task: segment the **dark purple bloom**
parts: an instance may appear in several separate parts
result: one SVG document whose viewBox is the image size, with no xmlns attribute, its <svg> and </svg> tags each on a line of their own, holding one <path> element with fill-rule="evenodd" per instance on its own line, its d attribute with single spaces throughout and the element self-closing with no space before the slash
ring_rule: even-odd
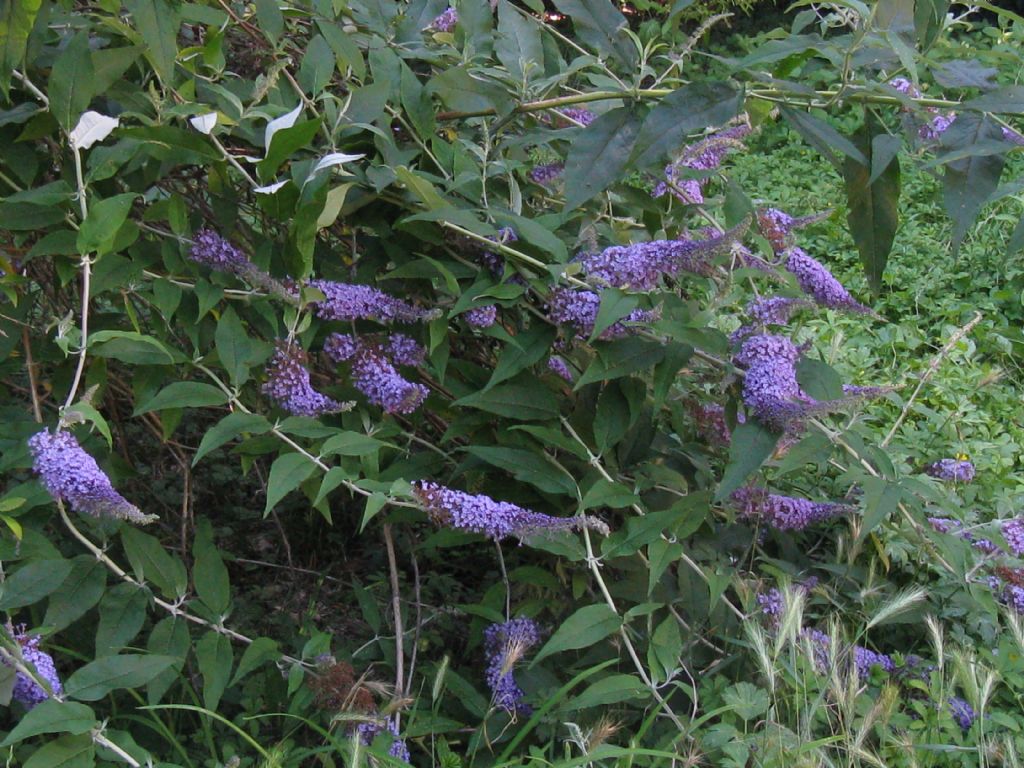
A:
<svg viewBox="0 0 1024 768">
<path fill-rule="evenodd" d="M 317 317 L 328 320 L 350 321 L 364 319 L 370 319 L 385 323 L 394 322 L 409 323 L 432 319 L 438 315 L 437 310 L 424 310 L 366 285 L 350 284 L 324 280 L 312 280 L 310 285 L 325 294 L 325 299 L 314 303 Z"/>
<path fill-rule="evenodd" d="M 919 130 L 919 135 L 921 139 L 928 141 L 935 141 L 952 125 L 956 118 L 955 112 L 950 112 L 945 114 L 939 113 L 935 114 L 929 122 L 921 126 Z"/>
<path fill-rule="evenodd" d="M 811 525 L 850 511 L 852 506 L 828 502 L 813 502 L 807 499 L 771 494 L 762 488 L 747 487 L 736 490 L 731 496 L 741 515 L 748 518 L 757 518 L 769 526 L 781 531 L 792 530 L 801 530 Z"/>
<path fill-rule="evenodd" d="M 935 531 L 943 534 L 947 534 L 954 530 L 960 529 L 962 525 L 958 520 L 946 518 L 928 518 L 929 523 Z"/>
<path fill-rule="evenodd" d="M 876 652 L 859 645 L 854 645 L 850 650 L 854 667 L 860 678 L 868 677 L 872 669 L 876 666 L 891 674 L 896 671 L 896 665 L 890 656 Z M 811 642 L 813 657 L 816 670 L 823 674 L 829 671 L 833 663 L 831 643 L 830 638 L 823 632 L 813 629 L 804 629 L 801 634 Z"/>
<path fill-rule="evenodd" d="M 908 78 L 898 77 L 890 80 L 888 84 L 899 92 L 912 97 L 913 98 L 918 98 L 922 95 L 920 91 Z"/>
<path fill-rule="evenodd" d="M 734 360 L 747 369 L 743 389 L 743 400 L 761 421 L 773 428 L 782 429 L 797 412 L 800 400 L 809 402 L 800 387 L 796 377 L 796 365 L 801 353 L 788 337 L 771 334 L 758 334 L 747 338 Z"/>
<path fill-rule="evenodd" d="M 486 251 L 481 254 L 480 260 L 494 276 L 499 278 L 503 276 L 505 265 L 505 258 L 501 255 L 490 251 Z M 504 227 L 499 229 L 497 235 L 488 238 L 501 245 L 511 242 L 518 241 L 517 233 L 510 227 Z M 517 275 L 512 278 L 514 280 L 519 279 Z"/>
<path fill-rule="evenodd" d="M 793 245 L 791 235 L 792 231 L 822 220 L 831 213 L 827 211 L 797 218 L 775 208 L 766 208 L 757 211 L 757 219 L 760 230 L 771 245 L 775 253 L 780 254 Z"/>
<path fill-rule="evenodd" d="M 1001 126 L 1001 133 L 1003 140 L 1020 146 L 1024 146 L 1024 135 L 1012 128 Z"/>
<path fill-rule="evenodd" d="M 430 26 L 441 32 L 450 32 L 457 24 L 459 19 L 456 9 L 449 7 L 433 20 Z"/>
<path fill-rule="evenodd" d="M 567 363 L 562 358 L 553 356 L 548 359 L 547 364 L 548 369 L 566 381 L 571 384 L 574 380 L 574 376 Z"/>
<path fill-rule="evenodd" d="M 463 316 L 468 324 L 474 327 L 481 328 L 487 328 L 493 326 L 497 320 L 497 305 L 491 304 L 472 308 L 466 311 Z"/>
<path fill-rule="evenodd" d="M 592 291 L 563 288 L 553 291 L 549 304 L 549 317 L 553 322 L 569 325 L 575 328 L 580 336 L 587 337 L 593 332 L 600 305 L 600 294 Z M 635 309 L 624 318 L 601 332 L 599 338 L 603 340 L 620 337 L 629 334 L 629 328 L 623 323 L 646 323 L 654 321 L 659 316 L 656 311 Z"/>
<path fill-rule="evenodd" d="M 62 684 L 56 670 L 53 658 L 47 653 L 39 648 L 41 638 L 37 636 L 29 636 L 22 631 L 12 637 L 20 646 L 22 659 L 27 667 L 33 668 L 39 677 L 47 682 L 53 694 L 59 695 L 63 693 Z M 31 677 L 18 670 L 12 694 L 12 698 L 22 704 L 26 709 L 30 709 L 49 698 L 50 694 Z"/>
<path fill-rule="evenodd" d="M 309 373 L 304 364 L 305 356 L 301 348 L 280 344 L 269 362 L 267 369 L 268 379 L 262 388 L 263 393 L 284 410 L 294 415 L 312 417 L 347 410 L 352 404 L 342 404 L 318 392 L 312 387 Z"/>
<path fill-rule="evenodd" d="M 731 433 L 726 420 L 725 408 L 717 404 L 701 404 L 694 402 L 689 405 L 690 414 L 693 418 L 697 432 L 708 442 L 724 445 L 729 445 L 731 441 Z M 741 413 L 737 413 L 737 420 L 742 422 L 744 417 Z"/>
<path fill-rule="evenodd" d="M 841 284 L 822 264 L 797 247 L 786 250 L 786 269 L 794 275 L 803 291 L 813 298 L 815 302 L 822 306 L 834 309 L 868 313 L 869 309 L 855 300 Z"/>
<path fill-rule="evenodd" d="M 746 313 L 757 322 L 763 326 L 770 325 L 785 325 L 795 313 L 801 309 L 813 306 L 809 301 L 799 299 L 775 296 L 752 300 L 746 307 Z"/>
<path fill-rule="evenodd" d="M 556 111 L 560 115 L 584 126 L 588 126 L 597 118 L 596 114 L 585 108 L 571 107 L 567 107 Z"/>
<path fill-rule="evenodd" d="M 206 266 L 214 270 L 232 274 L 283 299 L 293 302 L 297 301 L 298 295 L 293 286 L 282 282 L 260 269 L 237 247 L 210 229 L 204 229 L 197 233 L 188 257 L 195 263 Z"/>
<path fill-rule="evenodd" d="M 607 533 L 607 526 L 597 519 L 585 516 L 555 517 L 532 511 L 508 502 L 499 502 L 485 495 L 475 495 L 447 488 L 432 482 L 421 481 L 415 484 L 414 494 L 424 508 L 438 524 L 473 533 L 479 533 L 498 540 L 511 536 L 522 538 L 539 532 L 573 530 L 588 528 Z"/>
<path fill-rule="evenodd" d="M 666 181 L 658 183 L 652 193 L 653 197 L 659 197 L 670 191 L 684 204 L 699 204 L 704 202 L 703 187 L 707 179 L 680 178 L 680 172 L 686 169 L 700 171 L 708 171 L 717 169 L 728 152 L 735 149 L 741 149 L 745 146 L 739 141 L 750 132 L 750 125 L 742 124 L 721 131 L 685 148 L 676 161 L 665 168 Z"/>
<path fill-rule="evenodd" d="M 895 664 L 890 656 L 873 651 L 864 647 L 854 645 L 853 650 L 854 663 L 860 678 L 869 677 L 872 667 L 877 666 L 881 667 L 886 672 L 891 673 L 895 671 Z"/>
<path fill-rule="evenodd" d="M 361 741 L 368 746 L 372 744 L 377 735 L 386 730 L 394 737 L 388 752 L 390 756 L 406 762 L 410 762 L 410 754 L 406 742 L 401 738 L 394 718 L 388 718 L 382 722 L 378 720 L 360 722 L 356 729 Z"/>
<path fill-rule="evenodd" d="M 1024 588 L 1016 585 L 1007 585 L 1003 594 L 1003 600 L 1008 603 L 1019 613 L 1024 613 Z M 989 577 L 995 580 L 995 585 L 990 584 L 994 591 L 998 591 L 999 583 L 995 577 Z"/>
<path fill-rule="evenodd" d="M 976 713 L 967 701 L 961 698 L 955 697 L 950 697 L 948 701 L 950 713 L 954 719 L 965 732 L 970 729 L 976 717 Z"/>
<path fill-rule="evenodd" d="M 141 513 L 137 507 L 129 502 L 114 489 L 109 479 L 89 454 L 85 452 L 70 432 L 60 431 L 53 433 L 45 430 L 30 437 L 27 443 L 33 458 L 33 469 L 48 492 L 55 498 L 67 502 L 74 511 L 100 518 L 112 517 L 147 524 L 152 518 Z"/>
<path fill-rule="evenodd" d="M 783 595 L 777 588 L 771 588 L 767 592 L 757 595 L 757 602 L 761 609 L 762 614 L 766 616 L 770 625 L 777 626 L 783 611 L 784 606 Z"/>
<path fill-rule="evenodd" d="M 501 624 L 492 624 L 484 631 L 485 653 L 487 658 L 486 681 L 491 691 L 494 704 L 510 713 L 529 715 L 532 711 L 530 707 L 522 702 L 524 694 L 514 679 L 512 671 L 516 663 L 521 660 L 527 651 L 539 642 L 539 629 L 532 619 L 520 617 Z"/>
<path fill-rule="evenodd" d="M 401 376 L 388 357 L 389 346 L 386 341 L 382 342 L 377 339 L 361 339 L 348 334 L 330 334 L 325 342 L 324 351 L 335 362 L 350 361 L 353 385 L 373 404 L 381 407 L 387 413 L 409 414 L 416 410 L 428 396 L 428 390 L 424 385 L 410 382 Z M 403 340 L 400 345 L 400 352 L 408 345 Z M 414 359 L 403 355 L 401 361 Z"/>
<path fill-rule="evenodd" d="M 963 483 L 969 483 L 975 478 L 975 468 L 970 461 L 953 458 L 944 458 L 927 467 L 926 472 L 929 476 L 945 481 Z"/>
<path fill-rule="evenodd" d="M 421 344 L 407 335 L 399 333 L 392 333 L 381 342 L 381 349 L 394 364 L 399 365 L 417 366 L 422 365 L 425 357 L 425 350 Z"/>
<path fill-rule="evenodd" d="M 530 179 L 539 184 L 545 184 L 561 176 L 564 170 L 564 164 L 560 163 L 550 163 L 546 164 L 539 164 L 535 166 L 530 170 L 529 175 Z"/>
<path fill-rule="evenodd" d="M 649 291 L 657 287 L 663 276 L 674 276 L 684 271 L 702 275 L 711 275 L 710 257 L 729 248 L 734 240 L 734 233 L 728 232 L 702 241 L 688 240 L 661 240 L 633 243 L 623 246 L 611 246 L 597 253 L 583 254 L 578 259 L 587 277 L 617 288 L 626 288 L 639 291 Z"/>
<path fill-rule="evenodd" d="M 1024 518 L 1016 518 L 1003 523 L 1001 529 L 1002 534 L 1013 554 L 1018 557 L 1024 555 Z"/>
</svg>

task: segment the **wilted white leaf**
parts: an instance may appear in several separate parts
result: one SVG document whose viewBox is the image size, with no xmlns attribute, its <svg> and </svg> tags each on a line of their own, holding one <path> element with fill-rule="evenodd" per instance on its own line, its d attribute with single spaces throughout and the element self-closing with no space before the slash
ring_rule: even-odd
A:
<svg viewBox="0 0 1024 768">
<path fill-rule="evenodd" d="M 319 160 L 312 170 L 313 175 L 324 169 L 361 159 L 366 156 L 363 154 L 358 154 L 352 155 L 341 153 L 332 153 L 325 156 Z"/>
<path fill-rule="evenodd" d="M 300 103 L 294 110 L 280 117 L 274 119 L 268 122 L 265 131 L 265 148 L 269 150 L 272 138 L 275 133 L 280 130 L 292 127 L 296 122 L 302 111 L 303 105 Z"/>
<path fill-rule="evenodd" d="M 119 126 L 119 119 L 110 117 L 93 111 L 87 111 L 81 117 L 78 123 L 69 136 L 72 147 L 80 149 L 88 149 L 96 142 L 104 140 L 113 130 Z"/>
<path fill-rule="evenodd" d="M 288 180 L 284 180 L 260 187 L 254 189 L 254 192 L 261 194 L 273 194 L 289 182 Z"/>
<path fill-rule="evenodd" d="M 190 124 L 198 131 L 204 134 L 210 134 L 213 129 L 216 125 L 219 117 L 215 111 L 210 113 L 196 116 L 190 119 Z"/>
</svg>

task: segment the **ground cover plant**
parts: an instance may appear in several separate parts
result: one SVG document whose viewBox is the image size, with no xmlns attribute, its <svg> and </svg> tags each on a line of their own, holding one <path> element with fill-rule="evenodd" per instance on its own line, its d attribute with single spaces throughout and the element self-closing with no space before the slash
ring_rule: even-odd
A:
<svg viewBox="0 0 1024 768">
<path fill-rule="evenodd" d="M 11 766 L 585 765 L 1016 765 L 1021 751 L 1024 520 L 1019 519 L 1019 272 L 1013 257 L 1024 241 L 1018 181 L 1021 18 L 992 7 L 987 20 L 945 3 L 797 6 L 781 30 L 707 46 L 704 26 L 680 26 L 686 2 L 634 21 L 601 0 L 558 0 L 555 15 L 536 3 L 185 3 L 133 0 L 93 5 L 21 2 L 4 8 L 0 169 L 4 304 L 0 319 L 4 396 L 0 661 L 3 745 Z"/>
</svg>

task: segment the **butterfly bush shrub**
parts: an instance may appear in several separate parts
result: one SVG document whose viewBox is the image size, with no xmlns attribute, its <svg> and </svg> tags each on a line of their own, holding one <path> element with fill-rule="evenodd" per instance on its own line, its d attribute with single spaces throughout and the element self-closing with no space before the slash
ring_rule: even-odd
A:
<svg viewBox="0 0 1024 768">
<path fill-rule="evenodd" d="M 558 0 L 556 14 L 533 2 L 176 3 L 134 0 L 125 4 L 21 3 L 5 20 L 9 37 L 0 66 L 4 400 L 0 700 L 10 761 L 32 765 L 384 765 L 665 764 L 788 765 L 796 749 L 815 764 L 906 764 L 906 743 L 1016 750 L 1019 722 L 992 709 L 1019 696 L 1024 533 L 1016 513 L 968 508 L 975 465 L 944 443 L 926 457 L 901 441 L 900 424 L 914 417 L 912 388 L 853 367 L 819 341 L 826 324 L 883 325 L 872 305 L 898 225 L 900 165 L 920 158 L 943 170 L 957 244 L 1018 141 L 1012 91 L 943 70 L 941 98 L 904 72 L 908 55 L 928 85 L 945 10 L 922 11 L 897 57 L 878 18 L 847 6 L 800 11 L 767 45 L 743 59 L 697 59 L 700 41 L 628 19 L 604 0 Z M 784 210 L 779 200 L 751 199 L 730 177 L 730 164 L 772 123 L 785 122 L 835 164 L 847 210 Z M 867 272 L 845 286 L 833 273 L 840 242 L 821 248 L 820 223 L 844 215 Z M 799 87 L 793 67 L 841 78 L 844 90 Z"/>
</svg>

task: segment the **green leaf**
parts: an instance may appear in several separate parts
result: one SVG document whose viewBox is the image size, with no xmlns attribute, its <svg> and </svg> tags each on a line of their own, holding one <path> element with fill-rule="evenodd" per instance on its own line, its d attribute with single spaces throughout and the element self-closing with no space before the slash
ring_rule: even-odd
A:
<svg viewBox="0 0 1024 768">
<path fill-rule="evenodd" d="M 0 229 L 18 231 L 41 230 L 49 226 L 63 222 L 65 215 L 64 210 L 57 206 L 47 206 L 30 203 L 4 202 L 0 204 Z"/>
<path fill-rule="evenodd" d="M 24 763 L 24 768 L 91 768 L 95 761 L 95 748 L 90 734 L 81 734 L 79 735 L 64 735 L 46 744 L 32 754 Z"/>
<path fill-rule="evenodd" d="M 55 592 L 51 594 L 43 624 L 50 627 L 55 631 L 63 629 L 75 621 L 97 604 L 103 594 L 106 583 L 107 569 L 99 560 L 89 555 L 82 555 L 72 559 L 70 572 Z"/>
<path fill-rule="evenodd" d="M 270 345 L 251 339 L 248 335 L 244 325 L 233 308 L 228 307 L 223 312 L 216 326 L 215 335 L 216 348 L 222 364 L 228 373 L 232 384 L 237 387 L 249 380 L 251 367 L 265 361 L 271 352 Z"/>
<path fill-rule="evenodd" d="M 7 611 L 34 604 L 59 589 L 72 570 L 72 562 L 64 559 L 35 560 L 23 566 L 9 576 L 3 583 L 0 595 L 0 610 Z"/>
<path fill-rule="evenodd" d="M 188 582 L 186 569 L 181 560 L 167 552 L 158 539 L 129 526 L 123 526 L 120 532 L 121 539 L 127 558 L 139 580 L 148 580 L 155 584 L 166 597 L 172 600 L 184 595 L 187 589 Z"/>
<path fill-rule="evenodd" d="M 177 659 L 167 656 L 140 654 L 124 654 L 99 659 L 80 668 L 69 677 L 65 684 L 65 692 L 68 697 L 83 701 L 98 701 L 114 690 L 126 688 L 136 688 L 144 685 L 161 672 L 176 663 Z"/>
<path fill-rule="evenodd" d="M 313 36 L 306 45 L 306 52 L 302 60 L 297 79 L 301 86 L 314 98 L 322 93 L 330 81 L 335 69 L 336 63 L 334 54 L 324 37 L 318 34 Z"/>
<path fill-rule="evenodd" d="M 133 202 L 138 196 L 134 193 L 124 193 L 98 201 L 90 206 L 88 216 L 82 224 L 77 237 L 77 248 L 81 254 L 96 253 L 99 257 L 114 250 L 118 231 L 127 218 Z"/>
<path fill-rule="evenodd" d="M 475 75 L 476 69 L 471 70 L 465 65 L 445 67 L 427 83 L 427 91 L 437 95 L 449 109 L 461 112 L 481 112 L 493 109 L 500 113 L 507 112 L 512 106 L 511 98 L 505 89 L 494 82 Z M 491 16 L 488 8 L 487 15 Z"/>
<path fill-rule="evenodd" d="M 280 456 L 276 459 L 271 467 L 267 484 L 267 497 L 264 512 L 264 517 L 289 493 L 311 476 L 316 469 L 316 465 L 300 453 L 288 453 Z"/>
<path fill-rule="evenodd" d="M 601 333 L 618 321 L 630 314 L 639 305 L 639 297 L 633 294 L 628 294 L 612 286 L 601 291 L 599 308 L 595 321 L 594 329 L 588 341 L 592 342 L 599 337 Z"/>
<path fill-rule="evenodd" d="M 499 60 L 518 82 L 540 74 L 538 67 L 544 60 L 543 46 L 538 25 L 531 19 L 526 18 L 520 11 L 507 0 L 500 0 L 497 7 L 498 17 L 498 32 L 495 42 L 495 54 Z"/>
<path fill-rule="evenodd" d="M 537 324 L 514 337 L 514 343 L 505 343 L 490 379 L 484 389 L 490 389 L 499 383 L 511 378 L 542 359 L 548 352 L 556 336 L 556 330 L 545 324 Z"/>
<path fill-rule="evenodd" d="M 271 424 L 261 415 L 236 411 L 223 418 L 203 436 L 192 462 L 194 467 L 205 455 L 244 433 L 258 435 L 263 434 L 271 429 Z"/>
<path fill-rule="evenodd" d="M 265 181 L 271 180 L 281 164 L 299 150 L 311 146 L 314 137 L 319 129 L 321 121 L 319 117 L 274 132 L 267 150 L 266 158 L 257 164 L 257 170 L 261 179 Z"/>
<path fill-rule="evenodd" d="M 72 702 L 60 702 L 54 699 L 47 699 L 34 707 L 22 716 L 15 727 L 1 743 L 0 747 L 5 747 L 36 735 L 51 733 L 67 733 L 78 735 L 88 732 L 96 725 L 96 718 L 92 709 L 86 705 Z"/>
<path fill-rule="evenodd" d="M 956 255 L 965 235 L 976 219 L 981 209 L 997 186 L 1005 163 L 1005 156 L 1000 154 L 969 157 L 948 163 L 943 177 L 943 197 L 945 209 L 953 222 L 952 250 Z M 960 114 L 942 136 L 943 147 L 949 150 L 963 149 L 982 142 L 1001 138 L 999 127 L 988 115 Z"/>
<path fill-rule="evenodd" d="M 843 164 L 836 151 L 865 167 L 870 169 L 870 163 L 864 155 L 851 141 L 840 134 L 826 122 L 806 112 L 783 106 L 779 109 L 783 115 L 800 135 L 838 169 L 842 170 Z"/>
<path fill-rule="evenodd" d="M 215 712 L 230 678 L 233 664 L 233 653 L 229 639 L 221 633 L 211 630 L 205 634 L 196 645 L 196 657 L 200 673 L 203 679 L 203 697 L 205 708 Z"/>
<path fill-rule="evenodd" d="M 48 89 L 50 111 L 65 132 L 70 132 L 76 125 L 80 116 L 88 107 L 93 97 L 93 69 L 89 46 L 89 33 L 81 30 L 70 41 L 54 62 L 50 75 Z"/>
<path fill-rule="evenodd" d="M 598 706 L 606 706 L 632 700 L 640 699 L 649 694 L 648 690 L 641 680 L 635 675 L 621 674 L 613 674 L 598 681 L 590 686 L 568 704 L 568 710 L 574 712 L 581 709 Z"/>
<path fill-rule="evenodd" d="M 631 38 L 625 32 L 629 27 L 627 20 L 612 3 L 601 0 L 553 0 L 559 12 L 572 19 L 573 26 L 580 40 L 598 51 L 600 55 L 612 57 L 628 69 L 634 67 L 637 62 L 638 51 Z"/>
<path fill-rule="evenodd" d="M 257 18 L 260 28 L 264 31 L 271 42 L 276 44 L 284 30 L 284 18 L 279 6 L 277 0 L 255 0 Z"/>
<path fill-rule="evenodd" d="M 178 678 L 178 673 L 184 665 L 191 646 L 187 622 L 184 619 L 168 616 L 156 624 L 150 633 L 146 649 L 152 654 L 157 654 L 174 658 L 176 662 L 154 677 L 147 685 L 147 699 L 150 705 L 158 703 Z"/>
<path fill-rule="evenodd" d="M 96 637 L 96 657 L 112 655 L 129 643 L 138 633 L 144 623 L 148 601 L 145 591 L 132 584 L 124 583 L 112 588 L 104 597 L 100 605 L 98 627 Z"/>
<path fill-rule="evenodd" d="M 858 542 L 862 540 L 895 512 L 904 492 L 898 483 L 893 483 L 878 477 L 864 477 L 861 482 L 864 491 L 863 500 L 864 513 L 863 520 L 858 536 Z"/>
<path fill-rule="evenodd" d="M 622 626 L 622 619 L 606 604 L 598 604 L 583 607 L 574 612 L 558 629 L 536 655 L 532 664 L 536 664 L 549 655 L 565 651 L 590 647 L 616 631 Z"/>
<path fill-rule="evenodd" d="M 625 338 L 602 344 L 597 348 L 597 358 L 591 363 L 575 385 L 576 391 L 590 383 L 622 377 L 640 370 L 648 370 L 661 361 L 666 353 L 666 347 L 662 344 L 637 338 Z"/>
<path fill-rule="evenodd" d="M 757 471 L 766 460 L 771 457 L 779 438 L 778 434 L 769 430 L 754 420 L 749 420 L 734 429 L 731 437 L 729 459 L 715 497 L 715 501 L 721 501 L 729 497 L 731 493 L 741 487 L 752 474 Z"/>
<path fill-rule="evenodd" d="M 951 4 L 951 0 L 914 0 L 914 27 L 917 39 L 922 53 L 926 52 L 934 43 L 941 31 Z"/>
<path fill-rule="evenodd" d="M 151 336 L 129 331 L 99 331 L 89 336 L 89 353 L 95 356 L 114 359 L 138 365 L 158 365 L 171 364 L 175 362 L 174 356 L 163 343 Z"/>
<path fill-rule="evenodd" d="M 0 8 L 0 93 L 6 98 L 8 91 L 12 69 L 22 67 L 26 52 L 28 39 L 41 6 L 41 0 L 19 0 L 15 2 L 4 2 Z"/>
<path fill-rule="evenodd" d="M 374 492 L 367 498 L 362 518 L 360 523 L 359 532 L 362 533 L 365 529 L 367 524 L 387 505 L 388 499 L 382 492 Z"/>
<path fill-rule="evenodd" d="M 126 72 L 145 50 L 144 46 L 135 45 L 126 47 L 112 48 L 92 51 L 91 56 L 94 72 L 93 87 L 96 93 L 105 93 Z"/>
<path fill-rule="evenodd" d="M 666 680 L 670 678 L 673 672 L 679 668 L 682 649 L 682 640 L 678 622 L 675 616 L 670 614 L 657 626 L 652 635 L 648 653 L 648 663 L 654 673 L 662 680 Z"/>
<path fill-rule="evenodd" d="M 875 178 L 871 166 L 875 161 L 875 140 L 886 136 L 875 120 L 869 118 L 856 137 L 857 144 L 869 162 L 867 166 L 847 157 L 843 167 L 848 207 L 847 220 L 870 286 L 876 294 L 880 291 L 882 276 L 891 250 L 898 225 L 900 182 L 900 167 L 898 157 L 891 155 L 886 166 Z"/>
<path fill-rule="evenodd" d="M 752 721 L 767 712 L 770 702 L 768 693 L 762 689 L 748 682 L 740 682 L 731 686 L 723 694 L 724 703 L 733 707 L 734 711 L 746 722 Z"/>
<path fill-rule="evenodd" d="M 258 637 L 246 648 L 239 663 L 234 676 L 229 684 L 233 686 L 247 675 L 265 663 L 278 659 L 281 655 L 276 641 L 266 637 Z"/>
<path fill-rule="evenodd" d="M 175 382 L 164 388 L 142 406 L 138 407 L 133 415 L 138 416 L 148 412 L 176 408 L 217 406 L 224 405 L 228 400 L 228 396 L 219 388 L 213 385 L 197 382 Z"/>
<path fill-rule="evenodd" d="M 632 159 L 638 166 L 644 167 L 663 161 L 682 146 L 688 136 L 704 131 L 707 127 L 723 125 L 738 114 L 742 105 L 742 94 L 730 83 L 714 81 L 701 81 L 681 87 L 662 99 L 651 111 L 644 120 L 637 137 Z"/>
<path fill-rule="evenodd" d="M 602 507 L 615 508 L 621 508 L 630 506 L 639 502 L 638 497 L 625 486 L 619 483 L 601 478 L 597 480 L 587 491 L 584 495 L 581 506 L 583 510 Z"/>
<path fill-rule="evenodd" d="M 125 4 L 131 14 L 135 26 L 145 43 L 145 53 L 164 85 L 169 88 L 174 82 L 174 70 L 177 53 L 177 39 L 180 22 L 179 10 L 177 6 L 164 0 L 126 0 Z"/>
<path fill-rule="evenodd" d="M 530 383 L 501 385 L 460 398 L 452 405 L 472 408 L 521 421 L 531 421 L 555 419 L 559 412 L 559 403 L 554 394 L 542 384 L 536 381 Z"/>
<path fill-rule="evenodd" d="M 797 380 L 804 392 L 811 397 L 818 400 L 831 400 L 843 397 L 843 384 L 842 379 L 834 369 L 823 361 L 803 355 L 796 366 Z"/>
<path fill-rule="evenodd" d="M 610 184 L 621 178 L 634 148 L 641 122 L 635 108 L 620 107 L 602 115 L 580 133 L 572 143 L 566 160 L 564 173 L 566 194 L 565 211 L 570 211 L 604 191 Z"/>
<path fill-rule="evenodd" d="M 593 426 L 594 436 L 599 453 L 603 455 L 623 438 L 628 430 L 631 422 L 629 404 L 621 389 L 617 386 L 617 382 L 613 381 L 607 384 L 599 397 Z"/>
<path fill-rule="evenodd" d="M 337 455 L 352 456 L 362 456 L 377 453 L 386 443 L 361 433 L 346 431 L 328 438 L 321 447 L 319 452 L 321 456 Z"/>
<path fill-rule="evenodd" d="M 469 446 L 465 450 L 470 454 L 492 465 L 505 470 L 512 474 L 516 479 L 534 486 L 545 492 L 575 495 L 575 485 L 571 478 L 542 456 L 524 449 L 492 446 Z"/>
<path fill-rule="evenodd" d="M 193 547 L 194 561 L 192 577 L 198 597 L 215 616 L 225 615 L 230 603 L 230 587 L 228 573 L 213 538 L 212 526 L 207 518 L 203 518 L 198 523 Z"/>
</svg>

